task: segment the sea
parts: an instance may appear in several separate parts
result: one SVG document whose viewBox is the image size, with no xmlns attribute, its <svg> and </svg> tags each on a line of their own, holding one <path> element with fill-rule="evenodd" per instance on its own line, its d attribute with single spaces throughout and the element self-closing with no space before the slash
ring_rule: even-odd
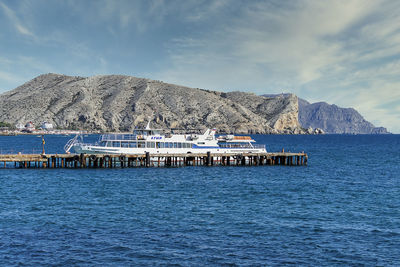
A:
<svg viewBox="0 0 400 267">
<path fill-rule="evenodd" d="M 400 135 L 252 135 L 256 142 L 266 144 L 268 151 L 308 152 L 308 166 L 249 166 L 157 168 L 89 169 L 4 169 L 0 162 L 0 266 L 241 266 L 400 266 Z M 42 150 L 41 136 L 24 136 L 0 136 L 0 153 L 34 153 Z M 70 136 L 46 135 L 45 153 L 61 153 Z M 91 135 L 83 138 L 91 142 L 99 136 Z"/>
</svg>

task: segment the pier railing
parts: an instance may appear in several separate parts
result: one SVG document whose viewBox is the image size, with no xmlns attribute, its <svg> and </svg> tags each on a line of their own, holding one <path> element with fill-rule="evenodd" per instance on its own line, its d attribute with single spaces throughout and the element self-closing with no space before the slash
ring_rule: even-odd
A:
<svg viewBox="0 0 400 267">
<path fill-rule="evenodd" d="M 6 149 L 0 148 L 0 156 L 3 155 L 23 154 L 26 155 L 34 154 L 38 154 L 42 153 L 42 150 L 38 149 Z"/>
</svg>

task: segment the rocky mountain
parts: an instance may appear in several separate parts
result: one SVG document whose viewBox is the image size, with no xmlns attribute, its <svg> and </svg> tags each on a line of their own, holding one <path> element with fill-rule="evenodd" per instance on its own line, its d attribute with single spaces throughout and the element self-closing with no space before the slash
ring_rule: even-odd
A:
<svg viewBox="0 0 400 267">
<path fill-rule="evenodd" d="M 345 134 L 384 134 L 388 133 L 387 129 L 383 127 L 376 127 L 371 123 L 367 121 L 353 108 L 342 108 L 335 105 L 331 105 L 324 102 L 313 103 L 311 104 L 306 100 L 299 98 L 299 121 L 302 126 L 306 128 L 310 127 L 323 129 L 326 133 Z"/>
<path fill-rule="evenodd" d="M 15 89 L 0 95 L 0 120 L 14 124 L 32 121 L 37 125 L 44 121 L 52 123 L 55 127 L 107 131 L 132 131 L 135 126 L 144 126 L 148 120 L 152 120 L 152 127 L 190 129 L 217 128 L 220 132 L 251 133 L 305 133 L 298 121 L 298 100 L 296 96 L 291 94 L 277 97 L 270 97 L 258 96 L 251 93 L 235 92 L 225 93 L 192 88 L 146 79 L 127 76 L 113 75 L 87 77 L 76 77 L 54 74 L 46 74 L 37 77 Z"/>
<path fill-rule="evenodd" d="M 299 114 L 298 118 L 302 127 L 307 128 L 307 133 L 317 133 L 340 134 L 387 134 L 389 133 L 385 127 L 376 127 L 371 123 L 367 121 L 353 108 L 342 108 L 335 105 L 330 105 L 325 102 L 311 103 L 304 99 L 298 97 L 298 102 Z M 290 95 L 286 93 L 281 94 L 264 94 L 263 96 L 272 98 L 275 97 L 284 97 Z"/>
</svg>

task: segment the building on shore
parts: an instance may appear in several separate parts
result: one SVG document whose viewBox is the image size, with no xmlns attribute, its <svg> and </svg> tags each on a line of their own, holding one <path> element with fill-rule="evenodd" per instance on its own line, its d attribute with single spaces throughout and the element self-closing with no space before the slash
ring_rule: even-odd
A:
<svg viewBox="0 0 400 267">
<path fill-rule="evenodd" d="M 21 131 L 26 127 L 21 123 L 19 123 L 15 125 L 16 129 L 16 130 Z"/>
<path fill-rule="evenodd" d="M 53 124 L 50 123 L 46 121 L 45 121 L 41 124 L 40 128 L 44 129 L 42 130 L 50 131 L 54 129 Z"/>
<path fill-rule="evenodd" d="M 33 122 L 31 121 L 29 122 L 25 125 L 25 128 L 21 131 L 31 133 L 35 131 L 35 126 Z"/>
</svg>

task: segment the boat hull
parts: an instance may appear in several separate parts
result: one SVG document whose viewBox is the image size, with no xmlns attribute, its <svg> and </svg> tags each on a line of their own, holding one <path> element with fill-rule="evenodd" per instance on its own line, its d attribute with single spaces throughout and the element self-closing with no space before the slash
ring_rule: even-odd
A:
<svg viewBox="0 0 400 267">
<path fill-rule="evenodd" d="M 174 154 L 197 153 L 207 153 L 207 152 L 224 154 L 225 153 L 233 153 L 237 154 L 244 153 L 265 153 L 267 150 L 260 148 L 230 148 L 210 147 L 200 148 L 202 147 L 194 148 L 181 148 L 175 149 L 167 148 L 123 148 L 107 147 L 87 145 L 76 145 L 72 147 L 74 151 L 79 154 L 83 153 L 86 154 L 144 154 L 148 152 L 151 154 Z"/>
</svg>

